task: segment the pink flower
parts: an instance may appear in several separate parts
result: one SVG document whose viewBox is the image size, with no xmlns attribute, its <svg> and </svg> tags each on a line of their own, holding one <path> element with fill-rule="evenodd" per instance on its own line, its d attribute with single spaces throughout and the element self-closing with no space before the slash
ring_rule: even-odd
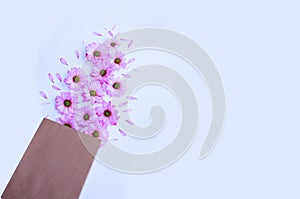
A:
<svg viewBox="0 0 300 199">
<path fill-rule="evenodd" d="M 117 69 L 118 70 L 124 68 L 122 69 L 126 68 L 127 64 L 125 59 L 125 55 L 119 51 L 116 51 L 113 57 L 113 63 Z"/>
<path fill-rule="evenodd" d="M 96 107 L 96 113 L 98 117 L 98 120 L 102 127 L 106 128 L 109 125 L 116 125 L 119 118 L 120 117 L 116 114 L 118 113 L 116 109 L 115 110 L 115 106 L 111 104 L 111 102 L 106 103 L 108 102 L 103 101 L 102 104 L 102 106 Z"/>
<path fill-rule="evenodd" d="M 90 135 L 100 140 L 101 140 L 100 147 L 104 146 L 107 143 L 109 135 L 108 131 L 104 128 L 100 126 L 98 122 L 96 122 L 95 125 L 90 125 L 90 126 L 86 128 L 85 133 Z"/>
<path fill-rule="evenodd" d="M 56 121 L 61 124 L 68 127 L 75 129 L 76 129 L 76 125 L 75 122 L 74 117 L 73 117 L 69 115 L 64 115 L 63 117 L 57 118 L 57 119 Z"/>
<path fill-rule="evenodd" d="M 100 84 L 102 84 L 106 83 L 113 78 L 113 70 L 112 66 L 114 65 L 110 64 L 112 65 L 101 65 L 97 67 L 94 67 L 90 75 L 94 80 L 95 78 L 95 80 L 100 82 Z"/>
<path fill-rule="evenodd" d="M 109 49 L 106 45 L 93 42 L 94 43 L 90 43 L 86 48 L 86 56 L 87 60 L 92 62 L 92 63 L 96 65 L 104 61 L 109 59 L 110 57 Z"/>
<path fill-rule="evenodd" d="M 104 42 L 105 45 L 111 48 L 117 48 L 121 45 L 119 39 L 118 41 L 115 37 L 110 39 L 109 39 Z"/>
<path fill-rule="evenodd" d="M 55 107 L 56 109 L 59 113 L 64 115 L 65 114 L 70 115 L 74 113 L 74 107 L 78 102 L 78 98 L 75 94 L 73 97 L 70 92 L 61 92 L 60 96 L 57 96 L 55 99 L 55 103 L 56 103 Z"/>
<path fill-rule="evenodd" d="M 118 78 L 115 80 L 113 80 L 109 82 L 106 88 L 106 92 L 109 96 L 114 97 L 118 97 L 122 96 L 125 92 L 126 90 L 126 86 L 125 81 L 120 81 L 120 79 Z"/>
<path fill-rule="evenodd" d="M 68 71 L 68 75 L 67 76 L 64 80 L 64 82 L 68 85 L 70 89 L 75 90 L 79 89 L 85 84 L 87 80 L 86 81 L 86 76 L 84 72 L 79 68 L 75 68 L 75 67 Z"/>
<path fill-rule="evenodd" d="M 103 91 L 101 85 L 97 82 L 91 82 L 84 87 L 83 88 L 82 96 L 83 98 L 83 102 L 85 102 L 98 103 L 102 101 L 103 97 Z"/>
<path fill-rule="evenodd" d="M 76 121 L 78 126 L 83 127 L 81 128 L 88 127 L 90 125 L 94 125 L 95 122 L 97 122 L 96 119 L 96 115 L 94 110 L 92 106 L 84 106 L 84 107 L 77 109 L 75 115 L 75 119 Z"/>
</svg>

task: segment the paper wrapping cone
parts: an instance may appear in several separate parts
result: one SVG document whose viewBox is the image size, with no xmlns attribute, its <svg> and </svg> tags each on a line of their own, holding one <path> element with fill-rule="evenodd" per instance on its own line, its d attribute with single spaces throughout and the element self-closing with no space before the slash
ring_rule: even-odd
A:
<svg viewBox="0 0 300 199">
<path fill-rule="evenodd" d="M 95 155 L 100 145 L 100 141 L 87 135 L 81 134 L 80 137 L 77 131 L 44 118 L 38 129 L 8 184 L 2 196 L 3 199 L 76 199 L 78 198 L 94 158 L 93 155 Z M 89 145 L 89 152 L 82 143 L 82 139 L 84 143 Z"/>
</svg>

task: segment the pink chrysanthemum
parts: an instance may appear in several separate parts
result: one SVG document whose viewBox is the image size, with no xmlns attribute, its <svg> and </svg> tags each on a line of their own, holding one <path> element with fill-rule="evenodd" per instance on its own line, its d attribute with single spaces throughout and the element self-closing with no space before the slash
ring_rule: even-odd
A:
<svg viewBox="0 0 300 199">
<path fill-rule="evenodd" d="M 109 39 L 104 42 L 105 45 L 111 48 L 117 48 L 121 46 L 119 45 L 121 45 L 119 40 L 114 37 L 114 38 Z"/>
<path fill-rule="evenodd" d="M 108 131 L 104 128 L 100 126 L 98 122 L 96 122 L 95 125 L 90 125 L 90 126 L 86 128 L 85 133 L 91 135 L 91 136 L 96 138 L 100 140 L 101 140 L 100 147 L 104 146 L 107 143 L 109 135 Z"/>
<path fill-rule="evenodd" d="M 55 99 L 55 107 L 56 109 L 59 113 L 65 115 L 63 114 L 72 115 L 74 112 L 74 105 L 78 103 L 78 97 L 76 95 L 72 96 L 70 92 L 61 92 L 60 96 L 57 96 Z"/>
<path fill-rule="evenodd" d="M 124 80 L 120 81 L 120 79 L 118 78 L 115 80 L 113 80 L 109 81 L 108 86 L 107 84 L 106 90 L 105 88 L 107 94 L 112 97 L 119 97 L 123 95 L 125 93 L 126 89 L 126 84 Z"/>
<path fill-rule="evenodd" d="M 116 51 L 114 54 L 113 59 L 113 63 L 117 69 L 118 70 L 124 68 L 122 69 L 126 68 L 127 64 L 125 59 L 125 55 L 121 52 L 120 51 Z"/>
<path fill-rule="evenodd" d="M 98 120 L 101 126 L 102 126 L 105 128 L 109 125 L 116 125 L 119 118 L 120 117 L 116 114 L 118 113 L 116 109 L 115 110 L 115 106 L 111 104 L 111 102 L 106 103 L 108 102 L 103 101 L 102 104 L 102 106 L 96 107 L 96 113 L 98 116 Z"/>
<path fill-rule="evenodd" d="M 96 121 L 96 115 L 94 110 L 93 107 L 89 106 L 85 106 L 76 110 L 75 117 L 76 122 L 78 126 L 84 128 L 84 127 L 88 127 L 90 125 L 94 125 Z"/>
<path fill-rule="evenodd" d="M 76 129 L 76 125 L 74 117 L 73 117 L 69 115 L 64 115 L 63 117 L 57 118 L 57 120 L 56 121 L 61 124 L 67 127 L 69 127 L 75 129 Z"/>
<path fill-rule="evenodd" d="M 112 65 L 103 65 L 95 67 L 93 69 L 90 75 L 94 80 L 95 78 L 95 80 L 100 82 L 100 84 L 109 83 L 107 82 L 113 78 L 113 70 L 112 66 L 114 65 L 110 64 Z"/>
<path fill-rule="evenodd" d="M 86 81 L 86 76 L 84 72 L 79 68 L 72 68 L 72 69 L 68 71 L 68 75 L 67 76 L 64 80 L 64 82 L 68 85 L 70 89 L 75 90 L 79 89 L 85 84 L 87 80 Z"/>
<path fill-rule="evenodd" d="M 90 43 L 86 48 L 86 56 L 87 60 L 92 62 L 92 63 L 96 65 L 104 61 L 109 59 L 110 57 L 109 49 L 106 45 L 93 42 L 94 43 Z"/>
<path fill-rule="evenodd" d="M 92 82 L 83 87 L 82 95 L 83 99 L 83 102 L 100 103 L 102 101 L 103 97 L 103 91 L 101 85 L 100 86 L 99 82 Z"/>
</svg>

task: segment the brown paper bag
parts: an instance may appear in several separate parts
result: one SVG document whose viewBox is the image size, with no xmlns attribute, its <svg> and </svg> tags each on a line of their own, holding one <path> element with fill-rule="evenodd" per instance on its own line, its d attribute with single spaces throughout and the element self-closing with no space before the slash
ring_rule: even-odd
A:
<svg viewBox="0 0 300 199">
<path fill-rule="evenodd" d="M 15 171 L 2 196 L 3 199 L 77 199 L 79 196 L 84 183 L 94 158 L 93 155 L 95 155 L 100 145 L 100 141 L 87 135 L 79 135 L 77 131 L 54 122 L 47 119 L 44 119 L 33 138 L 25 153 Z M 89 145 L 89 152 L 82 143 L 82 142 Z"/>
</svg>

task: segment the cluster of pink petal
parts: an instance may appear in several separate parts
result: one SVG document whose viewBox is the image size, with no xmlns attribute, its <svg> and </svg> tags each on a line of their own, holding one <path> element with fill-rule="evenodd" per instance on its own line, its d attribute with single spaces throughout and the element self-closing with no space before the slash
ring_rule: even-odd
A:
<svg viewBox="0 0 300 199">
<path fill-rule="evenodd" d="M 56 121 L 64 125 L 75 129 L 81 132 L 88 134 L 101 140 L 101 147 L 107 142 L 109 136 L 108 127 L 117 125 L 119 118 L 117 109 L 112 103 L 112 98 L 122 96 L 126 90 L 126 83 L 118 77 L 117 72 L 125 69 L 130 62 L 127 62 L 124 54 L 117 49 L 121 45 L 121 41 L 115 38 L 111 38 L 102 43 L 93 42 L 87 45 L 85 49 L 85 60 L 89 62 L 91 66 L 91 70 L 90 74 L 86 74 L 81 68 L 75 67 L 69 69 L 65 78 L 64 79 L 59 75 L 60 82 L 63 82 L 68 88 L 68 92 L 61 92 L 55 99 L 55 108 L 61 116 Z M 61 59 L 61 61 L 64 65 L 68 66 L 66 61 Z M 53 77 L 52 75 L 49 77 L 53 84 Z M 77 50 L 76 57 L 79 58 L 79 53 Z M 47 98 L 47 97 L 43 92 L 41 95 Z M 123 77 L 129 77 L 125 74 L 122 74 Z"/>
</svg>

